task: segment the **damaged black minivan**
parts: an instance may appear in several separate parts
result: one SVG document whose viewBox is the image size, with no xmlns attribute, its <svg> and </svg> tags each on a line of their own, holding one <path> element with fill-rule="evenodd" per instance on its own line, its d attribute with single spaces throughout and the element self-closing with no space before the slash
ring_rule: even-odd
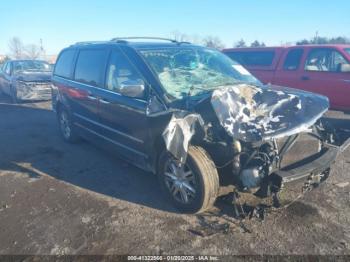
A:
<svg viewBox="0 0 350 262">
<path fill-rule="evenodd" d="M 298 90 L 274 86 L 264 86 L 240 65 L 218 51 L 188 43 L 163 39 L 118 38 L 105 42 L 84 42 L 75 44 L 63 50 L 59 55 L 52 78 L 53 85 L 52 98 L 53 108 L 57 114 L 60 131 L 66 141 L 73 142 L 82 137 L 117 151 L 119 156 L 135 165 L 158 175 L 161 187 L 171 202 L 183 212 L 200 213 L 211 207 L 218 196 L 223 177 L 227 178 L 237 192 L 249 192 L 263 198 L 279 192 L 286 183 L 303 179 L 308 183 L 319 183 L 327 178 L 330 166 L 349 142 L 343 143 L 339 142 L 335 131 L 321 119 L 330 106 L 326 97 Z M 302 151 L 293 149 L 298 144 L 308 144 Z"/>
</svg>

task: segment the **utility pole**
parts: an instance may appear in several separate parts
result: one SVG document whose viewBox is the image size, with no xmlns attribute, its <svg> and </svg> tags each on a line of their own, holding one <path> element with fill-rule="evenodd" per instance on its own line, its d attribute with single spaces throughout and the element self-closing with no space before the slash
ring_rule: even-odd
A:
<svg viewBox="0 0 350 262">
<path fill-rule="evenodd" d="M 45 51 L 43 45 L 43 41 L 41 37 L 40 39 L 40 50 L 41 58 L 45 60 L 46 58 L 46 56 Z"/>
</svg>

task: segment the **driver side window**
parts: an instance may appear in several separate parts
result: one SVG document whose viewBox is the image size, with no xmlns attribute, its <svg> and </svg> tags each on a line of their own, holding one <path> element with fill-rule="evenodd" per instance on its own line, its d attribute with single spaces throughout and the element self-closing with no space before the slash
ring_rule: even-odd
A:
<svg viewBox="0 0 350 262">
<path fill-rule="evenodd" d="M 122 87 L 124 83 L 133 82 L 143 82 L 141 75 L 137 70 L 121 52 L 114 50 L 113 49 L 107 69 L 106 89 L 115 92 L 119 93 L 120 88 Z"/>
<path fill-rule="evenodd" d="M 310 52 L 306 61 L 305 68 L 306 71 L 310 71 L 333 72 L 341 72 L 342 65 L 348 64 L 348 63 L 345 59 L 338 51 L 331 49 L 315 49 Z"/>
</svg>

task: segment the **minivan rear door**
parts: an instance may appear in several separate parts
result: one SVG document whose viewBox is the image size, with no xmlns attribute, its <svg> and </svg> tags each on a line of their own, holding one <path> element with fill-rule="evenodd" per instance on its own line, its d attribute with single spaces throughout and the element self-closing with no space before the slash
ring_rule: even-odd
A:
<svg viewBox="0 0 350 262">
<path fill-rule="evenodd" d="M 102 48 L 98 47 L 93 47 L 81 48 L 78 54 L 74 74 L 74 80 L 71 84 L 70 98 L 73 115 L 76 123 L 81 127 L 95 134 L 99 127 L 99 100 L 98 91 L 104 87 L 104 74 L 110 50 L 106 48 Z"/>
</svg>

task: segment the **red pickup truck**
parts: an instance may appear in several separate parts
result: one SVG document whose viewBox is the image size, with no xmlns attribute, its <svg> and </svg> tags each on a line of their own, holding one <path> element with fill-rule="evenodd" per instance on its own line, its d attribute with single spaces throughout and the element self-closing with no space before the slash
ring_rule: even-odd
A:
<svg viewBox="0 0 350 262">
<path fill-rule="evenodd" d="M 300 89 L 324 95 L 328 97 L 330 101 L 331 108 L 342 110 L 350 111 L 350 45 L 306 45 L 304 46 L 276 47 L 256 48 L 240 48 L 224 49 L 223 52 L 231 58 L 241 64 L 262 82 L 266 84 L 268 83 Z"/>
</svg>

